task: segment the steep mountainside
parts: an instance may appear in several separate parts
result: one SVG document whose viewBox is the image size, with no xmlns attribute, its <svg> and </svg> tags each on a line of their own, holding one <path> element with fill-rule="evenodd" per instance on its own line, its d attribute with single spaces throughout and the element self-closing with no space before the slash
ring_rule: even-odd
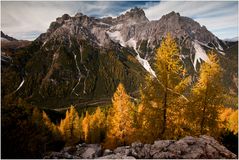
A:
<svg viewBox="0 0 239 160">
<path fill-rule="evenodd" d="M 227 76 L 236 77 L 232 80 L 228 81 L 224 80 L 227 85 L 227 89 L 234 93 L 237 92 L 237 82 L 234 81 L 237 76 L 237 66 L 234 61 L 238 55 L 234 53 L 237 47 L 237 43 L 228 43 L 220 40 L 210 32 L 203 26 L 189 18 L 180 16 L 178 13 L 172 12 L 155 21 L 149 21 L 142 9 L 135 8 L 116 18 L 109 17 L 101 19 L 87 16 L 79 13 L 72 17 L 66 14 L 52 22 L 47 32 L 42 34 L 28 46 L 23 48 L 17 49 L 9 58 L 2 70 L 2 79 L 2 96 L 13 95 L 16 97 L 23 97 L 32 103 L 36 103 L 45 107 L 56 108 L 66 106 L 70 104 L 80 105 L 83 102 L 90 100 L 109 101 L 119 82 L 123 83 L 130 94 L 136 93 L 139 87 L 144 81 L 144 75 L 148 72 L 154 76 L 153 66 L 155 49 L 160 46 L 161 39 L 169 32 L 177 41 L 180 47 L 181 54 L 180 58 L 184 64 L 188 74 L 192 76 L 192 81 L 196 80 L 198 70 L 202 61 L 207 61 L 208 59 L 206 51 L 210 49 L 217 51 Z M 234 67 L 233 70 L 229 64 L 232 60 Z M 231 60 L 230 56 L 236 57 Z"/>
<path fill-rule="evenodd" d="M 16 41 L 18 40 L 5 34 L 1 31 L 1 40 L 8 41 Z"/>
</svg>

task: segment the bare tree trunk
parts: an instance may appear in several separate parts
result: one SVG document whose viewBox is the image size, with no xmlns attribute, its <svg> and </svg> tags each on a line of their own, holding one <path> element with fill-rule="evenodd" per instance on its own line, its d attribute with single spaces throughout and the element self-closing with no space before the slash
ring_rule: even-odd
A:
<svg viewBox="0 0 239 160">
<path fill-rule="evenodd" d="M 205 95 L 203 103 L 203 108 L 202 119 L 200 123 L 200 133 L 201 135 L 204 134 L 205 119 L 206 118 L 205 115 L 206 110 L 207 106 L 207 100 L 208 92 L 207 94 L 208 90 L 208 84 L 205 92 Z"/>
<path fill-rule="evenodd" d="M 164 95 L 163 106 L 163 123 L 161 135 L 162 137 L 165 132 L 167 124 L 166 122 L 167 120 L 167 104 L 168 92 L 167 87 L 168 89 L 168 75 L 167 73 L 166 80 L 165 91 Z"/>
<path fill-rule="evenodd" d="M 162 136 L 165 132 L 167 123 L 166 124 L 167 116 L 167 90 L 164 95 L 164 99 L 163 110 L 163 124 L 162 128 L 163 126 L 161 134 Z"/>
</svg>

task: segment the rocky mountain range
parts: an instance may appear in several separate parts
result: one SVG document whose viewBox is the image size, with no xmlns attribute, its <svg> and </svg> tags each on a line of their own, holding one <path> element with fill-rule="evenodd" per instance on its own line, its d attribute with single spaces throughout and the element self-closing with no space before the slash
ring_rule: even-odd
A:
<svg viewBox="0 0 239 160">
<path fill-rule="evenodd" d="M 192 82 L 196 81 L 200 65 L 204 61 L 208 60 L 207 51 L 212 49 L 217 52 L 225 75 L 223 79 L 228 93 L 237 95 L 238 68 L 237 63 L 238 56 L 237 52 L 238 42 L 232 42 L 222 41 L 197 22 L 187 17 L 180 16 L 179 13 L 172 12 L 163 16 L 159 20 L 149 21 L 142 9 L 135 8 L 115 18 L 110 17 L 100 18 L 90 17 L 81 13 L 78 13 L 72 17 L 66 14 L 52 22 L 46 33 L 42 33 L 36 40 L 23 46 L 10 50 L 6 48 L 2 50 L 1 58 L 2 64 L 2 96 L 14 95 L 16 97 L 21 97 L 34 104 L 50 108 L 60 108 L 69 104 L 80 105 L 90 101 L 94 100 L 94 104 L 108 103 L 119 82 L 122 82 L 125 86 L 127 91 L 132 95 L 137 94 L 139 86 L 144 83 L 144 75 L 148 73 L 155 75 L 153 66 L 156 48 L 160 47 L 160 43 L 167 33 L 170 33 L 176 40 L 180 48 L 180 56 L 188 75 L 192 76 Z"/>
</svg>

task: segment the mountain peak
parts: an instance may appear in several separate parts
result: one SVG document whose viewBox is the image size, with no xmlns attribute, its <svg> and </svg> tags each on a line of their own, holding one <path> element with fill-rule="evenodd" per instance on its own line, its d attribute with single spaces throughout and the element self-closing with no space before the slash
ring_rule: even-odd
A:
<svg viewBox="0 0 239 160">
<path fill-rule="evenodd" d="M 142 14 L 145 15 L 144 10 L 141 8 L 136 7 L 131 9 L 130 10 L 128 13 L 138 14 Z"/>
<path fill-rule="evenodd" d="M 119 17 L 116 18 L 119 20 L 128 21 L 128 20 L 136 22 L 147 22 L 149 21 L 145 14 L 144 10 L 140 8 L 136 7 L 134 8 L 133 8 L 129 11 L 128 11 L 124 14 L 119 16 Z"/>
<path fill-rule="evenodd" d="M 78 11 L 75 15 L 75 17 L 80 17 L 84 15 L 83 13 L 79 12 Z"/>
<path fill-rule="evenodd" d="M 171 12 L 163 16 L 164 17 L 169 17 L 167 18 L 174 17 L 180 17 L 180 14 L 175 12 L 176 11 L 171 11 Z"/>
<path fill-rule="evenodd" d="M 67 20 L 71 18 L 68 14 L 64 14 L 63 16 L 62 14 L 62 19 L 65 20 Z"/>
</svg>

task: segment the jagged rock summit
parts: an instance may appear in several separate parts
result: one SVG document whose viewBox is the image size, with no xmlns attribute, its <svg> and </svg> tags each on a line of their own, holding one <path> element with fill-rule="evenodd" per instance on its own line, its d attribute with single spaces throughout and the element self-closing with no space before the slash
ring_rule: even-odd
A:
<svg viewBox="0 0 239 160">
<path fill-rule="evenodd" d="M 94 158 L 101 159 L 152 159 L 150 158 L 157 159 L 236 159 L 237 156 L 218 143 L 214 138 L 207 136 L 203 135 L 198 138 L 188 136 L 177 141 L 173 140 L 160 140 L 156 141 L 152 144 L 143 144 L 139 142 L 132 143 L 131 146 L 126 146 L 118 147 L 112 151 L 108 149 L 102 150 L 101 146 L 97 144 L 81 144 L 71 147 L 65 147 L 62 151 L 58 152 L 53 152 L 46 154 L 44 158 L 72 158 L 77 159 L 81 158 L 85 159 L 90 158 L 90 159 Z"/>
<path fill-rule="evenodd" d="M 131 23 L 129 24 L 136 23 L 140 23 L 149 22 L 149 21 L 144 12 L 143 9 L 135 7 L 136 8 L 131 9 L 124 14 L 119 16 L 114 20 L 116 24 L 117 23 Z"/>
</svg>

